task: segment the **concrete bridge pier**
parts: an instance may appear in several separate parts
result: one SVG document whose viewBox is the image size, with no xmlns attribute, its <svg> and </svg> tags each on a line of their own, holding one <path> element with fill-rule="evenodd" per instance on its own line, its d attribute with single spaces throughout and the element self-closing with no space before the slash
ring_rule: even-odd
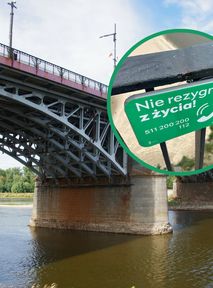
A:
<svg viewBox="0 0 213 288">
<path fill-rule="evenodd" d="M 200 174 L 191 176 L 183 177 L 177 177 L 175 184 L 173 187 L 173 192 L 174 196 L 178 199 L 180 208 L 188 210 L 213 210 L 213 169 Z"/>
<path fill-rule="evenodd" d="M 58 180 L 48 179 L 42 182 L 37 178 L 35 190 L 33 209 L 30 225 L 36 227 L 42 227 L 66 229 L 71 229 L 119 233 L 142 234 L 150 235 L 153 234 L 164 234 L 172 231 L 171 225 L 168 222 L 168 214 L 166 184 L 166 177 L 163 175 L 133 175 L 129 177 L 115 176 L 110 179 L 106 178 L 100 178 L 94 182 L 94 179 L 89 178 L 81 179 L 70 179 L 70 184 L 64 179 L 56 179 Z"/>
</svg>

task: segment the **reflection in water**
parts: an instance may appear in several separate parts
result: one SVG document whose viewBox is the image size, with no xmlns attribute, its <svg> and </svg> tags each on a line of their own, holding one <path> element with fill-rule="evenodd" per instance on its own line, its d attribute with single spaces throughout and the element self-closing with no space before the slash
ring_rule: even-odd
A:
<svg viewBox="0 0 213 288">
<path fill-rule="evenodd" d="M 195 212 L 170 212 L 170 221 L 175 229 L 173 234 L 158 236 L 138 236 L 76 231 L 60 231 L 41 228 L 37 229 L 30 229 L 27 225 L 31 211 L 29 208 L 16 208 L 0 207 L 0 264 L 1 268 L 0 279 L 0 287 L 31 287 L 34 282 L 42 284 L 57 282 L 60 288 L 106 288 L 119 287 L 129 288 L 133 285 L 137 288 L 146 287 L 213 287 L 213 236 L 211 232 L 213 221 L 213 213 Z"/>
</svg>

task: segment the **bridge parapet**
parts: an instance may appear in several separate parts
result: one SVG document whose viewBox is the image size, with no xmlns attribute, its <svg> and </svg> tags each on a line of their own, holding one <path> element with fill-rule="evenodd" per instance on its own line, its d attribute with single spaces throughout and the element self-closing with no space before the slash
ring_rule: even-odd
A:
<svg viewBox="0 0 213 288">
<path fill-rule="evenodd" d="M 54 64 L 37 57 L 24 52 L 17 49 L 11 48 L 8 46 L 0 43 L 0 63 L 31 74 L 39 76 L 46 79 L 84 91 L 106 99 L 107 90 L 108 86 L 104 84 L 92 79 Z"/>
</svg>

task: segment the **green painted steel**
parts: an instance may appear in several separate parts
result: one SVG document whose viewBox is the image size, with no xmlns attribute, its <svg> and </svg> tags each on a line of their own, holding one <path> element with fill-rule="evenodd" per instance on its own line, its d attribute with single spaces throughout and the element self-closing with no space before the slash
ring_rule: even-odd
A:
<svg viewBox="0 0 213 288">
<path fill-rule="evenodd" d="M 166 141 L 202 128 L 209 126 L 213 124 L 213 79 L 208 79 L 210 80 L 201 81 L 191 84 L 178 86 L 174 88 L 164 89 L 153 92 L 134 95 L 128 98 L 125 102 L 125 111 L 140 145 L 146 147 L 152 146 Z"/>
</svg>

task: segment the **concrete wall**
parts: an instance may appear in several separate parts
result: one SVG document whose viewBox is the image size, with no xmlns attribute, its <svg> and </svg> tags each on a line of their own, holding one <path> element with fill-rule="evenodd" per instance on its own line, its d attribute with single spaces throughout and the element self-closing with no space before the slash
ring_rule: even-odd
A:
<svg viewBox="0 0 213 288">
<path fill-rule="evenodd" d="M 96 183 L 89 179 L 82 181 L 77 180 L 67 184 L 60 180 L 57 185 L 53 181 L 49 180 L 44 183 L 37 181 L 35 190 L 33 211 L 30 226 L 69 229 L 73 229 L 122 233 L 143 234 L 159 234 L 171 232 L 171 227 L 168 221 L 168 216 L 166 186 L 166 177 L 162 175 L 143 176 L 139 175 L 135 175 L 128 178 L 115 177 L 111 184 L 106 178 Z"/>
<path fill-rule="evenodd" d="M 207 208 L 213 209 L 213 182 L 194 182 L 188 183 L 184 182 L 176 181 L 175 189 L 175 193 L 176 197 L 180 199 L 180 200 L 183 206 L 184 204 L 193 208 L 199 207 L 205 209 L 209 209 Z"/>
</svg>

